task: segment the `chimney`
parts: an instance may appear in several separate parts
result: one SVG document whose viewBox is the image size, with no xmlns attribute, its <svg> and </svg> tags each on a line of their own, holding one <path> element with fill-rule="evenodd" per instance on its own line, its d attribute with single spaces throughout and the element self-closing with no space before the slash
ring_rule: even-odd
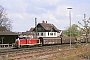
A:
<svg viewBox="0 0 90 60">
<path fill-rule="evenodd" d="M 42 23 L 45 23 L 43 19 Z"/>
<path fill-rule="evenodd" d="M 47 24 L 47 21 L 46 22 Z"/>
<path fill-rule="evenodd" d="M 37 18 L 35 18 L 35 28 L 37 25 Z"/>
</svg>

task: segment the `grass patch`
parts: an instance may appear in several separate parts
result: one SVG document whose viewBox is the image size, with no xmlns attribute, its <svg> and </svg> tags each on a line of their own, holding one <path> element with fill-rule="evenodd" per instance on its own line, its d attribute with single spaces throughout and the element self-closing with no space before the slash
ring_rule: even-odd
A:
<svg viewBox="0 0 90 60">
<path fill-rule="evenodd" d="M 63 50 L 61 51 L 57 54 L 50 56 L 45 59 L 40 59 L 43 60 L 82 60 L 87 59 L 85 60 L 89 59 L 87 58 L 90 57 L 90 47 L 89 49 L 90 45 L 90 44 L 86 45 L 88 44 L 84 44 L 80 45 L 77 45 L 79 46 L 74 49 L 66 51 Z"/>
</svg>

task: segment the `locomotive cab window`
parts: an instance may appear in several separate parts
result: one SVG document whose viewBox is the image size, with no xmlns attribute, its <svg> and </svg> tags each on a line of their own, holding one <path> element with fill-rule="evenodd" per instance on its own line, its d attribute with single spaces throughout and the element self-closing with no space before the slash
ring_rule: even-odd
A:
<svg viewBox="0 0 90 60">
<path fill-rule="evenodd" d="M 27 37 L 27 40 L 30 40 L 30 37 Z"/>
</svg>

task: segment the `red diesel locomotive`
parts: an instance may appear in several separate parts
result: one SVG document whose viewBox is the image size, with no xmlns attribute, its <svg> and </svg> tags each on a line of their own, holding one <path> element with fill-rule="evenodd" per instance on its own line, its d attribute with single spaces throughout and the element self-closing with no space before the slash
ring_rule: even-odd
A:
<svg viewBox="0 0 90 60">
<path fill-rule="evenodd" d="M 15 40 L 15 44 L 14 47 L 21 48 L 19 47 L 25 46 L 38 45 L 40 44 L 40 39 L 35 38 L 31 39 L 30 37 L 19 37 L 19 38 Z"/>
</svg>

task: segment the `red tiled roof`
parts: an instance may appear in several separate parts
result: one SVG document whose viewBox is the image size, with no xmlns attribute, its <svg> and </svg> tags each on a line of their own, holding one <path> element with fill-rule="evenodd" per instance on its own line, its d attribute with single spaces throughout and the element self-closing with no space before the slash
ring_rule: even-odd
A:
<svg viewBox="0 0 90 60">
<path fill-rule="evenodd" d="M 46 30 L 51 30 L 51 28 L 54 28 L 57 32 L 58 30 L 53 24 L 47 23 L 38 23 Z"/>
<path fill-rule="evenodd" d="M 14 32 L 8 31 L 0 31 L 0 35 L 17 35 L 19 34 Z"/>
<path fill-rule="evenodd" d="M 30 28 L 30 30 L 28 31 L 33 32 L 34 28 Z"/>
</svg>

